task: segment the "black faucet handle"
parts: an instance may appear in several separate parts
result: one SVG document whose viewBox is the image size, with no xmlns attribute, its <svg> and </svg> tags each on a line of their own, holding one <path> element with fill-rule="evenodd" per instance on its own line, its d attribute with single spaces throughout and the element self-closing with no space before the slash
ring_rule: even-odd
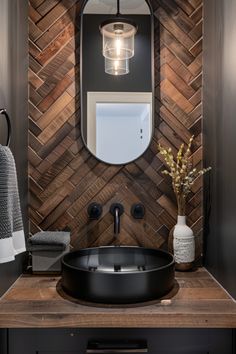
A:
<svg viewBox="0 0 236 354">
<path fill-rule="evenodd" d="M 137 204 L 133 204 L 131 208 L 131 215 L 136 219 L 143 219 L 145 214 L 145 208 L 143 204 L 141 203 L 135 203 Z"/>
<path fill-rule="evenodd" d="M 113 203 L 110 207 L 110 212 L 114 217 L 115 215 L 115 210 L 118 209 L 119 211 L 119 216 L 123 214 L 124 210 L 124 208 L 122 204 L 118 203 Z"/>
<path fill-rule="evenodd" d="M 100 218 L 102 214 L 102 209 L 103 211 L 101 204 L 95 202 L 91 203 L 88 207 L 87 211 L 88 213 L 89 219 L 94 220 L 96 220 Z"/>
</svg>

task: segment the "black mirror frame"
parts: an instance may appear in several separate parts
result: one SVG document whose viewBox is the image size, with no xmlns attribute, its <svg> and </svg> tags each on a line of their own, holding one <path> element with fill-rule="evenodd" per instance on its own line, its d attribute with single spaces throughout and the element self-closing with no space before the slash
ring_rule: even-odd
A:
<svg viewBox="0 0 236 354">
<path fill-rule="evenodd" d="M 147 147 L 143 152 L 143 153 L 136 158 L 128 162 L 120 164 L 113 163 L 109 163 L 98 158 L 95 154 L 91 152 L 86 143 L 83 134 L 83 101 L 82 97 L 83 87 L 83 54 L 82 56 L 83 50 L 83 12 L 86 5 L 89 0 L 84 0 L 81 7 L 80 12 L 80 101 L 81 99 L 80 106 L 80 127 L 82 140 L 84 145 L 91 155 L 95 158 L 100 162 L 104 163 L 107 165 L 113 165 L 120 166 L 128 164 L 133 162 L 140 158 L 149 148 L 152 142 L 153 137 L 154 133 L 155 119 L 155 71 L 154 48 L 154 12 L 150 0 L 144 0 L 147 4 L 150 10 L 151 22 L 151 44 L 152 42 L 151 49 L 151 70 L 152 92 L 152 128 L 150 141 Z"/>
</svg>

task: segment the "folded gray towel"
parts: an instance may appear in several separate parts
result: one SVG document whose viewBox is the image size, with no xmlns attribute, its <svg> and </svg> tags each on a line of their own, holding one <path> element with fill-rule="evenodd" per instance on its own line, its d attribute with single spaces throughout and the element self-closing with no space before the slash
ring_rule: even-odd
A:
<svg viewBox="0 0 236 354">
<path fill-rule="evenodd" d="M 42 251 L 63 252 L 69 246 L 64 245 L 44 244 L 40 245 L 42 244 L 36 245 L 27 243 L 27 250 L 31 252 Z"/>
<path fill-rule="evenodd" d="M 19 196 L 18 189 L 17 176 L 15 162 L 12 152 L 8 147 L 0 145 L 0 263 L 3 263 L 11 261 L 15 259 L 15 255 L 23 252 L 26 250 L 25 245 L 25 240 L 22 219 Z"/>
<path fill-rule="evenodd" d="M 62 247 L 64 247 L 60 249 L 65 249 L 70 243 L 70 232 L 62 231 L 41 231 L 29 238 L 29 244 L 36 246 L 37 245 L 41 245 L 39 246 L 45 245 L 50 246 L 48 245 Z"/>
</svg>

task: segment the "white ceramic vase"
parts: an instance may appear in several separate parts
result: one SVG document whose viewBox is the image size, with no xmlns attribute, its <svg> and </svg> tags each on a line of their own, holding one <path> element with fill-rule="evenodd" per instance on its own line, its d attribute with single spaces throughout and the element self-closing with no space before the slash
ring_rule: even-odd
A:
<svg viewBox="0 0 236 354">
<path fill-rule="evenodd" d="M 173 248 L 176 265 L 181 264 L 192 264 L 195 258 L 195 241 L 192 229 L 186 225 L 186 216 L 178 216 L 177 221 L 177 223 L 174 228 L 173 237 Z"/>
</svg>

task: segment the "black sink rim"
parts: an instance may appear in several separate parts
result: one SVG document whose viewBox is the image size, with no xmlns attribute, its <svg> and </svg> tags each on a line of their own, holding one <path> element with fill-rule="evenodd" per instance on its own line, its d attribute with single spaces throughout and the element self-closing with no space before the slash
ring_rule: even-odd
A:
<svg viewBox="0 0 236 354">
<path fill-rule="evenodd" d="M 98 274 L 105 274 L 121 276 L 121 275 L 136 274 L 155 272 L 159 270 L 162 270 L 171 267 L 175 264 L 174 256 L 171 253 L 164 250 L 159 249 L 142 247 L 136 246 L 125 246 L 121 245 L 123 246 L 104 246 L 87 248 L 83 248 L 70 252 L 63 256 L 62 261 L 63 266 L 70 268 L 70 269 L 94 274 L 94 270 L 86 269 L 84 268 L 71 265 L 65 261 L 67 257 L 68 258 L 73 257 L 73 255 L 77 253 L 82 252 L 100 249 L 122 248 L 139 249 L 143 249 L 147 251 L 155 252 L 159 253 L 164 254 L 172 259 L 169 263 L 163 266 L 153 268 L 153 269 L 133 271 L 117 272 L 112 272 L 104 270 L 100 271 L 99 270 L 95 273 Z"/>
</svg>

